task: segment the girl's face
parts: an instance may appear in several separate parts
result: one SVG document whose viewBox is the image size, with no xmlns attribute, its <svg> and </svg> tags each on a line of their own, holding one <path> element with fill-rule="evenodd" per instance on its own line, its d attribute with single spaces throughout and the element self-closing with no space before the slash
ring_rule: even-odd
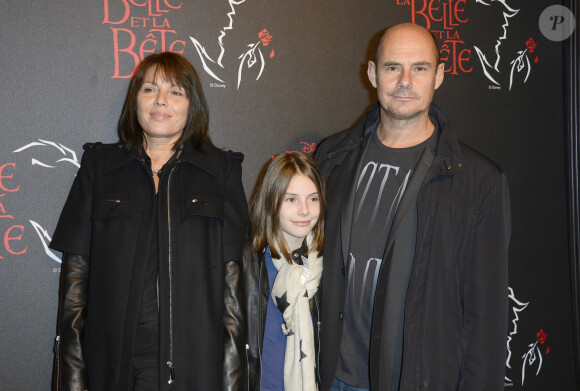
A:
<svg viewBox="0 0 580 391">
<path fill-rule="evenodd" d="M 320 213 L 319 195 L 316 187 L 313 181 L 303 174 L 296 174 L 291 180 L 285 193 L 279 213 L 280 228 L 287 245 L 290 250 L 294 250 L 300 248 L 304 239 L 314 227 L 318 221 Z"/>
</svg>

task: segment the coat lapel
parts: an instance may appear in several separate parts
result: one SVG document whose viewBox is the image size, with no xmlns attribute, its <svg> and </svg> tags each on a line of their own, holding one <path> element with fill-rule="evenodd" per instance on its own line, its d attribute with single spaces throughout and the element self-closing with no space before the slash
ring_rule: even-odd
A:
<svg viewBox="0 0 580 391">
<path fill-rule="evenodd" d="M 178 160 L 194 165 L 215 177 L 218 171 L 220 154 L 216 153 L 209 153 L 209 149 L 214 147 L 208 143 L 205 143 L 201 151 L 195 149 L 190 142 L 183 146 L 183 150 Z"/>
<path fill-rule="evenodd" d="M 370 137 L 378 124 L 378 108 L 371 111 L 375 115 L 369 115 L 361 124 L 362 128 L 357 132 L 363 136 L 359 139 L 362 144 L 352 152 L 343 166 L 347 170 L 338 177 L 345 178 L 341 198 L 341 240 L 343 260 L 344 265 L 347 265 L 349 258 L 350 241 L 352 229 L 354 204 L 359 174 L 362 170 L 363 158 L 369 144 Z"/>
<path fill-rule="evenodd" d="M 351 175 L 341 174 L 338 175 L 339 178 L 349 178 L 343 181 L 341 200 L 341 242 L 343 263 L 346 267 L 348 261 L 351 233 L 353 212 L 357 181 L 357 173 L 360 173 L 362 161 L 361 157 L 365 148 L 365 147 L 356 149 L 352 152 L 342 168 L 347 173 Z"/>
<path fill-rule="evenodd" d="M 430 139 L 419 159 L 417 166 L 410 180 L 397 209 L 387 241 L 383 257 L 383 260 L 385 260 L 395 240 L 397 231 L 402 221 L 410 210 L 414 207 L 422 184 L 428 173 L 433 163 L 434 159 L 437 142 L 439 138 L 438 129 L 435 129 L 436 135 Z"/>
</svg>

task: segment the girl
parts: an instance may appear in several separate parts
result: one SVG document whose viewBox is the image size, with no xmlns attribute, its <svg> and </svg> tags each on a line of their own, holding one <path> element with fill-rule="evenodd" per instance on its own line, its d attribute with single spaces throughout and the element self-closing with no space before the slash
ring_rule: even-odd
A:
<svg viewBox="0 0 580 391">
<path fill-rule="evenodd" d="M 247 328 L 248 390 L 317 390 L 317 370 L 318 336 L 314 334 L 313 324 L 317 324 L 318 313 L 315 295 L 319 286 L 322 270 L 323 225 L 325 204 L 323 176 L 315 162 L 304 153 L 299 152 L 294 154 L 282 153 L 267 162 L 261 171 L 250 200 L 250 220 L 252 228 L 252 243 L 246 246 L 243 258 L 244 294 L 247 310 L 246 322 Z"/>
</svg>

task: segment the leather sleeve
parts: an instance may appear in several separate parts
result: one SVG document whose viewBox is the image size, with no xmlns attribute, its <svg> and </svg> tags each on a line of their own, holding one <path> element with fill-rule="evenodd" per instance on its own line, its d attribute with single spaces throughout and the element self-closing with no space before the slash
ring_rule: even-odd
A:
<svg viewBox="0 0 580 391">
<path fill-rule="evenodd" d="M 61 269 L 59 300 L 59 307 L 57 323 L 58 343 L 60 345 L 56 351 L 57 356 L 55 361 L 53 391 L 82 391 L 88 388 L 86 365 L 84 360 L 82 339 L 84 335 L 87 303 L 89 262 L 88 258 L 82 256 L 65 253 L 63 257 Z"/>
<path fill-rule="evenodd" d="M 244 155 L 238 153 L 228 152 L 232 164 L 226 179 L 223 232 L 224 276 L 224 312 L 223 316 L 224 330 L 223 390 L 228 391 L 241 390 L 246 381 L 246 372 L 243 367 L 244 360 L 243 309 L 241 275 L 241 262 L 243 247 L 243 241 L 248 229 L 248 223 L 247 204 L 241 178 L 241 163 Z"/>
<path fill-rule="evenodd" d="M 243 386 L 246 382 L 245 377 L 244 364 L 242 358 L 244 356 L 243 319 L 241 278 L 240 263 L 237 261 L 229 261 L 224 265 L 225 275 L 224 310 L 225 339 L 224 346 L 223 391 L 243 390 Z"/>
<path fill-rule="evenodd" d="M 265 315 L 267 307 L 267 301 L 269 293 L 269 286 L 266 272 L 263 277 L 260 272 L 262 260 L 262 256 L 255 253 L 249 237 L 244 246 L 242 266 L 242 284 L 244 303 L 244 340 L 246 344 L 246 350 L 245 363 L 247 375 L 247 390 L 260 390 L 261 370 L 260 353 L 261 349 Z M 266 280 L 261 282 L 261 276 Z"/>
</svg>

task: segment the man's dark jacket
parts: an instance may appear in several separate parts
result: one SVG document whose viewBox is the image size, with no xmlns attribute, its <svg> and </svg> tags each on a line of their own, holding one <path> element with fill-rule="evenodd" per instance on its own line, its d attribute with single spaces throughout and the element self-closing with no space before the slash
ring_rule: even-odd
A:
<svg viewBox="0 0 580 391">
<path fill-rule="evenodd" d="M 371 391 L 392 390 L 392 384 L 399 384 L 399 390 L 484 391 L 503 390 L 508 314 L 507 289 L 507 255 L 511 227 L 508 191 L 505 176 L 493 162 L 459 141 L 439 108 L 432 103 L 428 114 L 440 131 L 438 142 L 426 147 L 418 165 L 427 164 L 425 177 L 410 179 L 417 183 L 417 190 L 410 202 L 416 213 L 416 244 L 407 275 L 396 269 L 403 261 L 396 259 L 397 239 L 396 225 L 409 188 L 403 197 L 388 242 L 384 258 L 391 257 L 388 270 L 380 270 L 375 300 L 370 345 L 369 367 Z M 321 143 L 316 158 L 327 179 L 327 216 L 325 226 L 324 267 L 321 290 L 321 370 L 322 390 L 328 390 L 335 374 L 339 357 L 345 307 L 345 267 L 348 256 L 356 182 L 364 149 L 372 126 L 379 118 L 380 107 L 377 103 L 356 126 L 329 137 Z M 394 347 L 402 335 L 402 353 L 398 356 Z M 403 297 L 401 312 L 397 310 L 397 300 L 391 297 Z M 391 291 L 402 287 L 404 291 L 394 295 Z M 394 370 L 398 361 L 402 370 Z M 401 275 L 407 277 L 401 286 Z"/>
<path fill-rule="evenodd" d="M 242 361 L 243 354 L 240 267 L 243 242 L 247 228 L 247 205 L 241 181 L 241 155 L 220 150 L 206 142 L 203 153 L 186 143 L 176 160 L 165 166 L 158 193 L 159 250 L 160 390 L 209 390 L 234 389 L 239 382 L 244 383 Z M 50 246 L 66 254 L 62 266 L 58 327 L 61 338 L 59 387 L 63 390 L 113 391 L 129 389 L 136 329 L 151 242 L 153 238 L 155 189 L 148 162 L 134 148 L 128 151 L 117 145 L 88 144 Z M 176 382 L 168 384 L 170 369 L 166 364 L 172 357 Z"/>
</svg>

